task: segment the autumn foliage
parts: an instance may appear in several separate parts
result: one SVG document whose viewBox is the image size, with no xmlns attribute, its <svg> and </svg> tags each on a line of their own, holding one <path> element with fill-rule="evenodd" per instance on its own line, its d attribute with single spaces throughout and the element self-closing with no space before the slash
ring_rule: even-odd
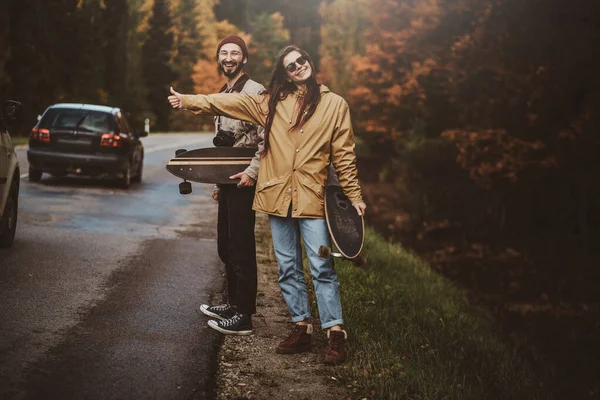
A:
<svg viewBox="0 0 600 400">
<path fill-rule="evenodd" d="M 556 2 L 506 0 L 502 1 L 467 0 L 455 1 L 431 0 L 372 0 L 369 8 L 372 28 L 366 32 L 364 51 L 352 58 L 355 86 L 348 89 L 356 120 L 372 154 L 386 155 L 387 162 L 381 168 L 396 168 L 399 188 L 409 186 L 410 176 L 425 175 L 434 183 L 437 174 L 429 168 L 435 164 L 449 172 L 454 166 L 444 164 L 450 159 L 463 170 L 475 186 L 492 194 L 496 189 L 498 197 L 525 195 L 531 190 L 549 190 L 550 186 L 540 187 L 545 180 L 563 179 L 565 187 L 573 188 L 573 210 L 569 212 L 576 230 L 591 235 L 590 217 L 599 217 L 590 206 L 599 193 L 591 180 L 576 178 L 598 172 L 597 135 L 598 77 L 589 54 L 594 51 L 586 35 L 599 33 L 583 4 L 578 7 Z M 537 217 L 544 219 L 569 218 L 560 211 L 568 204 L 557 203 L 546 207 L 549 214 Z M 437 156 L 426 165 L 422 162 L 429 152 Z M 515 216 L 527 211 L 515 206 Z M 421 165 L 412 165 L 415 156 Z"/>
<path fill-rule="evenodd" d="M 536 0 L 370 0 L 366 17 L 370 21 L 363 48 L 352 57 L 353 76 L 347 90 L 360 140 L 361 161 L 368 166 L 377 165 L 374 177 L 394 190 L 397 210 L 389 210 L 390 204 L 378 210 L 397 214 L 398 224 L 389 226 L 389 236 L 400 237 L 395 229 L 408 230 L 417 241 L 435 226 L 460 248 L 468 248 L 474 242 L 484 242 L 521 251 L 540 273 L 536 280 L 547 279 L 545 293 L 551 292 L 562 301 L 597 301 L 596 290 L 590 283 L 599 279 L 600 251 L 592 244 L 600 242 L 600 187 L 596 182 L 600 174 L 599 110 L 600 106 L 600 61 L 594 56 L 600 31 L 600 22 L 594 2 L 579 1 L 571 2 Z M 576 390 L 587 394 L 591 385 L 589 380 Z M 372 198 L 372 205 L 378 204 L 379 198 Z"/>
</svg>

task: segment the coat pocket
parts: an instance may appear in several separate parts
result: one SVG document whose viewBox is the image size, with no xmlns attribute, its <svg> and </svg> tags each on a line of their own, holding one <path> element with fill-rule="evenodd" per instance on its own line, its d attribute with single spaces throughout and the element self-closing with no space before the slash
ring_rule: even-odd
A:
<svg viewBox="0 0 600 400">
<path fill-rule="evenodd" d="M 317 183 L 311 182 L 301 182 L 302 190 L 300 191 L 298 199 L 303 216 L 308 217 L 318 217 L 320 218 L 324 216 L 324 190 L 322 186 Z"/>
<path fill-rule="evenodd" d="M 321 185 L 315 182 L 305 182 L 301 181 L 300 183 L 304 188 L 309 189 L 309 192 L 311 192 L 315 194 L 322 202 L 324 199 L 324 187 Z"/>
<path fill-rule="evenodd" d="M 282 183 L 282 180 L 277 178 L 258 184 L 256 188 L 256 192 L 260 192 L 264 190 L 274 186 Z"/>
<path fill-rule="evenodd" d="M 254 203 L 254 208 L 255 210 L 271 214 L 275 214 L 279 213 L 283 202 L 283 181 L 280 179 L 271 179 L 271 180 L 258 184 L 256 188 Z"/>
</svg>

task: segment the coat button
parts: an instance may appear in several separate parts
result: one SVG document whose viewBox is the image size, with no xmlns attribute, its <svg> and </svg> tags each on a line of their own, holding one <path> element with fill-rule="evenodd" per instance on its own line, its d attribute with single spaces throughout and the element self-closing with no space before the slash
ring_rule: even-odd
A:
<svg viewBox="0 0 600 400">
<path fill-rule="evenodd" d="M 293 168 L 294 173 L 296 170 L 296 168 Z"/>
<path fill-rule="evenodd" d="M 299 153 L 300 150 L 298 149 L 296 149 L 296 153 Z"/>
<path fill-rule="evenodd" d="M 299 132 L 304 133 L 304 130 L 303 129 Z"/>
</svg>

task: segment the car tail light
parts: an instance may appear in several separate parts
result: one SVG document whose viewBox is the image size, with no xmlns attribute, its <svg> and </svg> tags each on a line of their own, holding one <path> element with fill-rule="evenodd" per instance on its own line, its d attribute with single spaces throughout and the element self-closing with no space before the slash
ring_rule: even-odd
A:
<svg viewBox="0 0 600 400">
<path fill-rule="evenodd" d="M 100 144 L 101 147 L 121 147 L 123 146 L 125 141 L 120 135 L 116 134 L 108 133 L 104 133 L 106 134 L 102 134 Z"/>
<path fill-rule="evenodd" d="M 42 142 L 49 143 L 50 141 L 50 133 L 49 129 L 41 128 L 33 128 L 31 133 L 30 138 L 34 140 L 38 140 Z"/>
</svg>

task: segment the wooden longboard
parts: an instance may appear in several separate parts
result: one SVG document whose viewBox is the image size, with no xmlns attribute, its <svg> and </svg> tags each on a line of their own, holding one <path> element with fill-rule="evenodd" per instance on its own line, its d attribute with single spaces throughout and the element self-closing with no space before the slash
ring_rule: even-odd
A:
<svg viewBox="0 0 600 400">
<path fill-rule="evenodd" d="M 338 181 L 333 168 L 330 168 L 329 175 L 325 192 L 325 211 L 328 228 L 332 238 L 333 242 L 343 257 L 352 260 L 358 259 L 364 243 L 364 221 L 363 217 L 359 215 L 339 185 Z"/>
<path fill-rule="evenodd" d="M 229 179 L 229 177 L 245 170 L 250 164 L 257 151 L 257 148 L 221 147 L 211 147 L 209 148 L 201 148 L 182 152 L 170 160 L 166 165 L 166 169 L 172 174 L 187 181 L 206 183 L 223 184 L 235 184 L 239 182 L 239 179 L 235 180 Z"/>
</svg>

